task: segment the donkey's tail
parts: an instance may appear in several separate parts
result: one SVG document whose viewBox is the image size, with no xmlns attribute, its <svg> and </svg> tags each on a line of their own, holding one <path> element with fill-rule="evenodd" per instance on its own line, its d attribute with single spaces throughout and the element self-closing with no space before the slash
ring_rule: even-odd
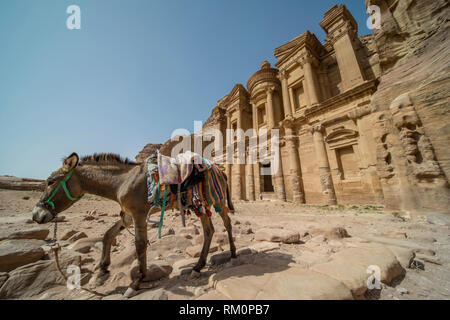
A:
<svg viewBox="0 0 450 320">
<path fill-rule="evenodd" d="M 231 213 L 234 213 L 235 211 L 235 209 L 231 200 L 230 192 L 230 188 L 229 186 L 227 177 L 225 173 L 224 172 L 224 176 L 226 184 L 226 191 L 227 201 L 227 205 Z"/>
</svg>

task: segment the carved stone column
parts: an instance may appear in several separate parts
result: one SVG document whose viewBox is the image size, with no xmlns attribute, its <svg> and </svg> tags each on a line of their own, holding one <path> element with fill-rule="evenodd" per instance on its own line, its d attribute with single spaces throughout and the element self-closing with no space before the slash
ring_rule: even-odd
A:
<svg viewBox="0 0 450 320">
<path fill-rule="evenodd" d="M 320 101 L 320 94 L 317 82 L 317 78 L 314 68 L 313 70 L 313 65 L 318 64 L 317 60 L 310 54 L 306 54 L 300 61 L 301 66 L 302 65 L 304 72 L 305 81 L 307 82 L 308 94 L 311 105 L 317 105 Z"/>
<path fill-rule="evenodd" d="M 246 166 L 245 164 L 246 176 L 245 175 L 246 183 L 246 196 L 247 200 L 251 201 L 255 201 L 255 192 L 254 171 L 254 164 L 251 163 L 249 157 L 248 158 Z M 249 154 L 248 150 L 247 149 L 247 154 Z"/>
<path fill-rule="evenodd" d="M 273 100 L 273 93 L 275 89 L 275 87 L 269 87 L 266 89 L 267 99 L 267 109 L 268 121 L 268 125 L 269 129 L 271 129 L 275 127 L 274 107 Z"/>
<path fill-rule="evenodd" d="M 284 108 L 285 117 L 287 118 L 293 115 L 293 109 L 291 105 L 288 88 L 288 76 L 287 71 L 283 70 L 280 70 L 278 77 L 280 79 L 282 87 L 283 104 Z"/>
<path fill-rule="evenodd" d="M 294 92 L 293 88 L 289 88 L 289 96 L 291 104 L 292 112 L 292 114 L 295 114 L 296 110 L 294 109 L 296 109 L 295 104 Z"/>
<path fill-rule="evenodd" d="M 322 125 L 315 125 L 310 128 L 313 137 L 314 145 L 318 164 L 323 193 L 326 197 L 327 204 L 334 205 L 337 203 L 330 167 L 323 135 L 323 129 Z"/>
<path fill-rule="evenodd" d="M 308 87 L 305 79 L 303 79 L 302 83 L 306 99 L 306 104 L 307 106 L 311 106 L 311 104 L 308 91 Z"/>
<path fill-rule="evenodd" d="M 237 200 L 241 200 L 243 199 L 243 195 L 242 174 L 243 165 L 242 165 L 238 163 L 238 160 L 235 156 L 234 163 L 232 166 L 232 173 L 233 179 L 232 177 L 233 184 L 232 182 L 233 195 L 233 199 Z"/>
<path fill-rule="evenodd" d="M 229 149 L 228 151 L 228 147 L 226 151 L 227 153 L 225 164 L 225 172 L 228 180 L 227 180 L 229 187 L 230 193 L 230 197 L 232 193 L 232 164 L 227 160 L 235 156 L 233 155 L 228 155 Z M 231 130 L 231 115 L 227 113 L 227 132 L 228 130 L 226 137 L 226 146 L 227 146 L 233 143 L 232 140 L 228 139 L 231 137 L 228 134 L 229 130 Z"/>
<path fill-rule="evenodd" d="M 255 198 L 258 200 L 260 200 L 261 189 L 261 185 L 260 172 L 259 164 L 258 162 L 251 167 L 253 167 L 254 179 Z"/>
<path fill-rule="evenodd" d="M 274 147 L 278 148 L 278 167 L 272 178 L 273 183 L 277 197 L 278 200 L 282 201 L 286 201 L 286 195 L 284 182 L 283 167 L 282 161 L 281 150 L 279 144 L 276 144 Z M 272 168 L 274 168 L 273 163 L 272 161 Z"/>
<path fill-rule="evenodd" d="M 257 133 L 258 131 L 258 116 L 257 107 L 255 102 L 251 101 L 252 108 L 252 112 L 253 128 Z"/>
<path fill-rule="evenodd" d="M 286 119 L 283 124 L 285 128 L 285 135 L 286 143 L 289 155 L 290 171 L 289 169 L 290 183 L 292 188 L 293 196 L 293 201 L 299 203 L 305 203 L 305 198 L 303 190 L 303 185 L 301 175 L 300 159 L 299 159 L 297 150 L 296 145 L 296 138 L 292 121 Z"/>
</svg>

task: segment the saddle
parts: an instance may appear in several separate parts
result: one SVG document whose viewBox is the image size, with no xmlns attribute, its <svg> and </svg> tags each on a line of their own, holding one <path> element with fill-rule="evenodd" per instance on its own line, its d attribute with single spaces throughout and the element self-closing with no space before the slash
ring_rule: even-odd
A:
<svg viewBox="0 0 450 320">
<path fill-rule="evenodd" d="M 165 208 L 173 208 L 174 202 L 177 201 L 181 214 L 183 226 L 185 226 L 185 213 L 190 214 L 189 210 L 193 210 L 197 216 L 201 216 L 204 214 L 211 216 L 210 206 L 214 206 L 216 212 L 222 212 L 222 207 L 226 198 L 226 190 L 223 186 L 226 180 L 219 168 L 210 161 L 201 157 L 200 155 L 191 152 L 187 152 L 179 155 L 175 158 L 168 157 L 158 153 L 157 157 L 147 158 L 148 173 L 148 202 L 152 205 L 150 212 L 161 209 L 160 225 L 158 229 L 159 238 Z M 227 207 L 223 207 L 226 210 L 231 211 Z M 161 198 L 162 191 L 165 195 Z M 157 166 L 154 160 L 157 158 Z"/>
<path fill-rule="evenodd" d="M 203 176 L 200 173 L 206 170 L 207 166 L 203 162 L 203 158 L 199 155 L 189 151 L 179 155 L 175 159 L 158 153 L 158 167 L 160 183 L 166 185 L 175 185 L 182 184 L 182 188 L 186 190 L 189 185 L 192 186 L 194 181 L 199 182 Z"/>
</svg>

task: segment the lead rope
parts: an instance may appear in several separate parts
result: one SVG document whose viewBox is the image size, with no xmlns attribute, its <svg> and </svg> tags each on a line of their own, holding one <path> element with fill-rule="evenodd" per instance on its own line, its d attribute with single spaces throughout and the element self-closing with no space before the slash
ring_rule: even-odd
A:
<svg viewBox="0 0 450 320">
<path fill-rule="evenodd" d="M 185 227 L 186 227 L 185 216 L 185 210 L 183 204 L 182 206 L 181 195 L 181 185 L 179 182 L 177 189 L 177 197 L 179 210 L 181 214 L 182 220 L 182 226 Z"/>
<path fill-rule="evenodd" d="M 63 278 L 66 282 L 67 284 L 68 279 L 66 275 L 63 272 L 60 266 L 58 253 L 61 249 L 61 248 L 57 241 L 57 216 L 55 216 L 54 221 L 54 230 L 53 237 L 52 241 L 53 243 L 51 247 L 51 251 L 53 251 L 55 256 L 55 261 L 56 267 L 59 272 Z M 106 297 L 107 295 L 98 292 L 84 287 L 80 285 L 80 289 L 89 293 L 102 297 Z"/>
</svg>

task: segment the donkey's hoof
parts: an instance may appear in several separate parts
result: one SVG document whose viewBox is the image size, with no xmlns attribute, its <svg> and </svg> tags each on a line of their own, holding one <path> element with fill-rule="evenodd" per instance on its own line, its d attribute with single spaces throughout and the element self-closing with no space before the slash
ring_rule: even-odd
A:
<svg viewBox="0 0 450 320">
<path fill-rule="evenodd" d="M 241 259 L 239 259 L 236 257 L 232 257 L 230 260 L 231 267 L 232 266 L 238 266 L 242 264 L 240 260 Z"/>
<path fill-rule="evenodd" d="M 201 275 L 201 273 L 195 270 L 192 270 L 191 275 L 190 275 L 192 279 L 195 279 L 200 277 Z"/>
<path fill-rule="evenodd" d="M 123 296 L 126 298 L 130 298 L 134 297 L 137 293 L 137 291 L 130 287 L 128 287 L 128 288 L 124 294 Z"/>
<path fill-rule="evenodd" d="M 97 273 L 96 273 L 93 278 L 89 281 L 90 286 L 96 287 L 101 286 L 109 279 L 110 273 L 107 271 L 101 271 Z"/>
</svg>

